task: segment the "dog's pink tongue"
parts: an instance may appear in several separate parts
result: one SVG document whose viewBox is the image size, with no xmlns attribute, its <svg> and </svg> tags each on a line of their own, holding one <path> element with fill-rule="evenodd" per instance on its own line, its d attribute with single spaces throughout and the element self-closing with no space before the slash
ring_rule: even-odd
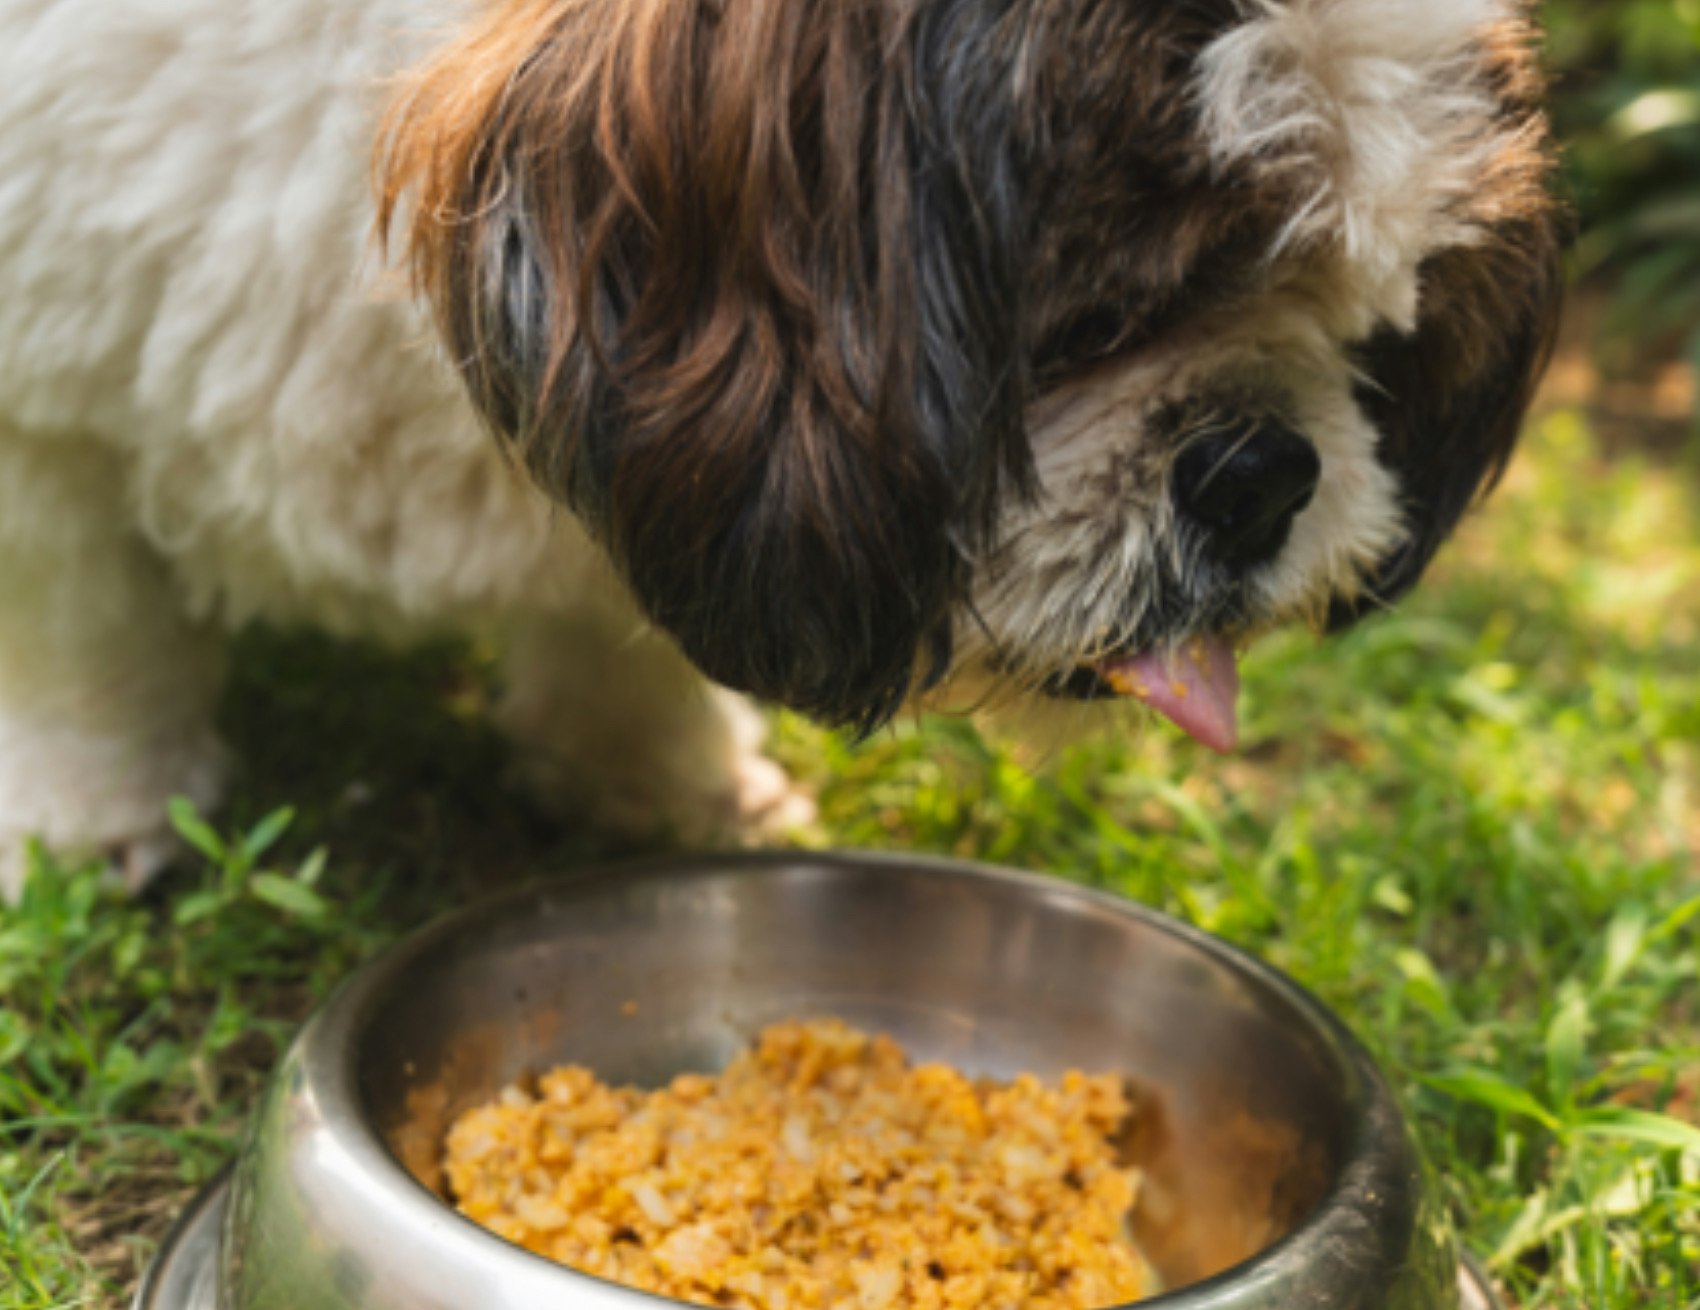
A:
<svg viewBox="0 0 1700 1310">
<path fill-rule="evenodd" d="M 1136 656 L 1107 661 L 1099 672 L 1118 693 L 1140 699 L 1206 747 L 1225 754 L 1235 748 L 1238 739 L 1236 709 L 1240 681 L 1233 647 L 1226 637 L 1215 635 L 1200 639 L 1179 651 L 1149 651 Z"/>
</svg>

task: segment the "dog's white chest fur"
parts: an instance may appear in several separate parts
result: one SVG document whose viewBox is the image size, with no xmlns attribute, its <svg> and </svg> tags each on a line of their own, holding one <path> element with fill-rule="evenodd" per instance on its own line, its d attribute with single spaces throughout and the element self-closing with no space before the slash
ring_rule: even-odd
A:
<svg viewBox="0 0 1700 1310">
<path fill-rule="evenodd" d="M 7 0 L 0 4 L 0 423 L 8 441 L 99 442 L 122 455 L 133 524 L 175 565 L 195 607 L 368 627 L 377 613 L 427 619 L 449 608 L 498 605 L 563 582 L 562 568 L 583 546 L 575 527 L 502 462 L 471 414 L 414 302 L 379 285 L 366 172 L 384 84 L 457 10 L 444 0 L 186 0 L 125 3 Z"/>
</svg>

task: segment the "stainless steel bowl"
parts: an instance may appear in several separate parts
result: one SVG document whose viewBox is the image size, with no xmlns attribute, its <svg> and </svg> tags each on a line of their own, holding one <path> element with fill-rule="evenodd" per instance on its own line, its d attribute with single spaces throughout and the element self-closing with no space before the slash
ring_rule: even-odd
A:
<svg viewBox="0 0 1700 1310">
<path fill-rule="evenodd" d="M 1141 1304 L 1163 1310 L 1447 1310 L 1480 1304 L 1393 1097 L 1366 1052 L 1316 1000 L 1276 972 L 1205 934 L 1133 904 L 1043 878 L 919 858 L 781 853 L 678 860 L 598 871 L 518 891 L 452 916 L 402 943 L 354 976 L 304 1029 L 271 1084 L 232 1176 L 202 1198 L 163 1250 L 136 1302 L 138 1310 L 525 1310 L 571 1307 L 635 1310 L 657 1299 L 566 1269 L 509 1244 L 461 1217 L 438 1196 L 437 1148 L 452 1116 L 525 1074 L 571 1060 L 610 1078 L 654 1085 L 685 1069 L 717 1069 L 767 1022 L 824 1013 L 891 1034 L 917 1055 L 997 1077 L 1078 1067 L 1127 1075 L 1142 1125 L 1128 1146 L 1146 1172 L 1136 1237 L 1169 1291 Z"/>
</svg>

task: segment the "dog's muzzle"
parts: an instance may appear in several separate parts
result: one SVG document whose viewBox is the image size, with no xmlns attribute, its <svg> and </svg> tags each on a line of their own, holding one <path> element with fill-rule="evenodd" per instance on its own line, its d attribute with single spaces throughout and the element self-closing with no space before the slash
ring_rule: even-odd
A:
<svg viewBox="0 0 1700 1310">
<path fill-rule="evenodd" d="M 1274 559 L 1287 544 L 1295 519 L 1312 501 L 1321 475 L 1321 463 L 1313 443 L 1278 420 L 1264 417 L 1218 427 L 1191 439 L 1176 461 L 1171 486 L 1177 516 L 1193 524 L 1209 557 L 1237 578 Z M 1054 694 L 1080 699 L 1133 698 L 1151 706 L 1201 743 L 1222 753 L 1232 750 L 1238 741 L 1237 704 L 1239 681 L 1233 632 L 1219 631 L 1192 638 L 1177 648 L 1156 646 L 1143 650 L 1111 653 L 1085 662 L 1050 688 Z"/>
</svg>

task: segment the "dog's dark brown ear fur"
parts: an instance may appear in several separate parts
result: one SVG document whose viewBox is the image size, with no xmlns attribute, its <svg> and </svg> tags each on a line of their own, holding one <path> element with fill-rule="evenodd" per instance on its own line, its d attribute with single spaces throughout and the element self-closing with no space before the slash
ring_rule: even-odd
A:
<svg viewBox="0 0 1700 1310">
<path fill-rule="evenodd" d="M 548 491 L 571 504 L 609 550 L 643 607 L 713 679 L 864 730 L 890 717 L 914 684 L 948 665 L 952 615 L 966 592 L 970 554 L 990 535 L 1004 494 L 1031 484 L 1023 426 L 1025 379 L 1006 362 L 1017 358 L 1020 206 L 999 111 L 998 61 L 974 57 L 979 6 L 930 6 L 924 22 L 899 3 L 818 6 L 813 0 L 507 0 L 417 75 L 388 121 L 377 160 L 382 229 L 395 228 L 476 404 Z"/>
<path fill-rule="evenodd" d="M 1355 600 L 1335 603 L 1330 627 L 1343 627 L 1409 591 L 1477 496 L 1497 483 L 1512 453 L 1533 394 L 1553 348 L 1562 301 L 1565 219 L 1547 191 L 1552 162 L 1529 34 L 1520 21 L 1507 21 L 1487 40 L 1484 71 L 1501 101 L 1503 125 L 1513 129 L 1469 200 L 1465 218 L 1479 233 L 1476 243 L 1450 248 L 1431 257 L 1420 270 L 1419 322 L 1413 334 L 1383 331 L 1359 349 L 1359 403 L 1382 435 L 1380 458 L 1400 479 L 1409 535 Z"/>
</svg>

